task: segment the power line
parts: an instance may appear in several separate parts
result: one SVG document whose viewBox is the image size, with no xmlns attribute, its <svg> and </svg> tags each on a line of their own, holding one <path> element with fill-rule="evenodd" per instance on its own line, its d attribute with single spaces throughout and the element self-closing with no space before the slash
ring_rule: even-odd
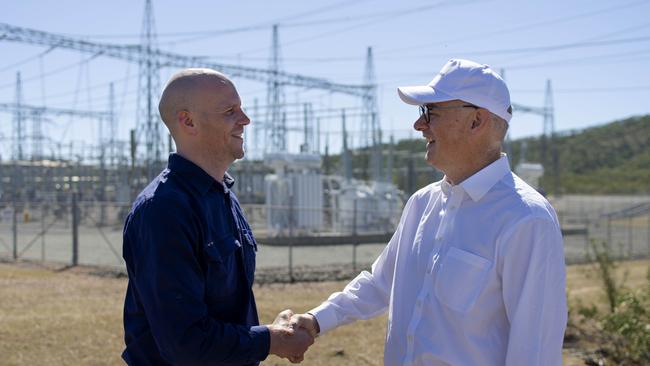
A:
<svg viewBox="0 0 650 366">
<path fill-rule="evenodd" d="M 508 54 L 514 54 L 536 52 L 554 51 L 568 49 L 599 47 L 611 45 L 621 44 L 638 43 L 650 41 L 650 36 L 640 37 L 620 39 L 605 41 L 577 42 L 572 43 L 546 46 L 521 48 L 503 49 L 476 51 L 450 52 L 442 54 L 424 54 L 423 57 L 434 57 L 445 56 L 451 53 L 471 55 L 485 55 Z"/>
<path fill-rule="evenodd" d="M 139 45 L 121 45 L 91 42 L 70 38 L 57 34 L 0 23 L 0 31 L 4 32 L 4 39 L 8 41 L 19 42 L 40 45 L 55 45 L 60 48 L 70 49 L 81 52 L 92 53 L 96 56 L 101 55 L 112 58 L 132 62 L 154 62 L 161 67 L 204 67 L 217 69 L 234 77 L 239 77 L 257 81 L 266 82 L 273 78 L 284 85 L 308 88 L 323 89 L 352 96 L 364 96 L 373 86 L 367 85 L 356 85 L 335 83 L 325 79 L 285 72 L 276 72 L 266 69 L 211 62 L 206 62 L 203 58 L 163 51 L 159 49 L 149 49 Z"/>
<path fill-rule="evenodd" d="M 45 74 L 34 76 L 29 78 L 23 79 L 23 83 L 38 80 L 41 78 L 57 74 L 83 64 L 92 60 L 100 55 L 100 53 L 97 53 L 85 59 L 75 63 L 52 70 Z M 14 82 L 0 85 L 0 89 L 10 88 L 15 86 Z"/>
<path fill-rule="evenodd" d="M 592 64 L 637 62 L 643 60 L 643 58 L 631 58 L 628 56 L 641 55 L 650 53 L 650 48 L 638 51 L 610 53 L 577 58 L 567 59 L 526 64 L 522 64 L 500 65 L 500 67 L 509 71 L 532 68 L 547 67 L 553 67 L 582 66 Z M 401 82 L 410 82 L 409 77 L 422 77 L 423 75 L 429 77 L 436 73 L 435 69 L 425 71 L 417 71 L 406 73 L 401 73 L 399 78 L 385 79 L 380 81 L 377 86 L 390 85 Z M 332 76 L 343 77 L 343 75 L 334 75 Z"/>
<path fill-rule="evenodd" d="M 282 46 L 284 47 L 295 44 L 314 40 L 335 34 L 346 32 L 352 29 L 356 29 L 380 22 L 387 19 L 394 19 L 414 13 L 435 9 L 449 5 L 462 5 L 483 1 L 481 0 L 468 0 L 461 3 L 451 0 L 444 0 L 435 4 L 422 6 L 415 8 L 410 7 L 410 8 L 389 12 L 383 12 L 379 14 L 363 15 L 363 20 L 367 20 L 368 16 L 372 19 L 363 23 L 339 29 L 337 29 L 311 36 L 292 40 L 283 43 Z M 241 51 L 240 53 L 257 53 L 267 50 L 260 48 Z"/>
<path fill-rule="evenodd" d="M 28 57 L 24 59 L 0 68 L 0 72 L 3 72 L 25 64 L 38 59 L 49 53 L 53 50 L 55 49 L 55 47 L 51 47 L 46 50 L 38 53 L 32 56 Z"/>
<path fill-rule="evenodd" d="M 362 2 L 368 0 L 359 0 L 352 2 L 345 0 L 317 8 L 293 14 L 274 20 L 264 22 L 250 26 L 199 31 L 171 32 L 158 33 L 157 38 L 164 38 L 191 37 L 184 39 L 158 43 L 163 45 L 175 44 L 181 42 L 190 42 L 196 40 L 225 35 L 255 31 L 268 30 L 270 26 L 289 20 L 300 18 L 305 18 L 333 10 L 338 10 L 351 5 L 357 5 Z M 141 35 L 132 33 L 122 34 L 75 34 L 65 33 L 66 36 L 97 40 L 102 39 L 139 39 Z"/>
<path fill-rule="evenodd" d="M 284 58 L 282 62 L 299 62 L 322 63 L 342 62 L 353 61 L 359 61 L 360 57 L 346 56 L 348 57 L 320 57 L 316 58 L 302 57 Z M 650 27 L 650 21 L 642 24 L 594 37 L 580 41 L 581 42 L 592 42 L 597 40 L 611 37 L 611 36 L 624 34 Z M 403 60 L 403 55 L 399 55 L 392 57 L 379 57 L 379 59 L 383 61 L 390 60 Z M 266 58 L 260 57 L 244 57 L 243 60 L 252 61 L 261 61 L 266 60 Z M 445 54 L 438 54 L 433 56 L 447 55 Z M 472 52 L 463 52 L 467 54 Z M 425 56 L 432 56 L 430 55 L 422 55 Z"/>
<path fill-rule="evenodd" d="M 650 49 L 643 49 L 645 50 L 627 52 L 592 56 L 543 62 L 524 64 L 504 65 L 502 67 L 508 70 L 516 70 L 555 66 L 567 66 L 591 64 L 597 64 L 612 63 L 609 59 L 614 61 L 613 63 L 620 62 L 635 62 L 641 60 L 640 58 L 631 59 L 629 56 L 641 55 L 650 53 Z"/>
<path fill-rule="evenodd" d="M 482 38 L 488 36 L 503 34 L 528 30 L 555 24 L 567 22 L 606 13 L 607 14 L 639 5 L 646 5 L 650 4 L 647 0 L 635 1 L 625 4 L 618 4 L 607 8 L 575 14 L 530 24 L 529 23 L 490 32 L 484 32 L 451 39 L 444 41 L 436 42 L 428 44 L 422 44 L 386 50 L 379 53 L 379 57 L 386 54 L 401 53 L 415 49 L 420 50 L 430 46 L 474 40 L 478 37 Z"/>
<path fill-rule="evenodd" d="M 554 93 L 564 93 L 568 94 L 575 93 L 601 93 L 616 92 L 633 91 L 637 91 L 650 90 L 650 85 L 642 85 L 638 86 L 624 86 L 610 87 L 588 88 L 587 87 L 581 88 L 562 88 L 553 90 Z M 541 93 L 546 91 L 542 89 L 515 89 L 510 92 L 517 93 Z"/>
<path fill-rule="evenodd" d="M 613 36 L 618 35 L 630 33 L 635 31 L 641 29 L 648 27 L 650 23 L 647 22 L 640 25 L 635 26 L 626 28 L 612 32 L 606 33 L 580 40 L 580 42 L 587 42 L 601 40 L 609 38 Z M 529 58 L 537 55 L 542 52 L 534 52 L 514 58 L 514 60 L 519 60 Z M 513 59 L 510 59 L 511 62 Z"/>
</svg>

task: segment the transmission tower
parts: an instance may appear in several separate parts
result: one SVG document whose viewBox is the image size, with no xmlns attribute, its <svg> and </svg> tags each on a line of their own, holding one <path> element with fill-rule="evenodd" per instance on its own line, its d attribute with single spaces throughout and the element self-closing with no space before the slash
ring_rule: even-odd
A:
<svg viewBox="0 0 650 366">
<path fill-rule="evenodd" d="M 139 60 L 139 74 L 136 130 L 138 136 L 144 135 L 146 172 L 147 178 L 151 179 L 158 174 L 164 140 L 161 138 L 160 123 L 156 105 L 157 94 L 160 88 L 159 68 L 160 69 L 159 59 L 156 54 L 157 49 L 157 38 L 152 4 L 152 0 L 146 0 L 141 33 L 141 40 L 142 54 Z"/>
<path fill-rule="evenodd" d="M 32 136 L 31 140 L 32 144 L 31 157 L 32 160 L 40 160 L 44 158 L 43 151 L 43 144 L 44 136 L 42 130 L 42 115 L 38 114 L 32 116 Z"/>
<path fill-rule="evenodd" d="M 350 151 L 348 147 L 348 142 L 346 126 L 346 117 L 345 110 L 342 110 L 341 114 L 342 126 L 342 161 L 343 175 L 345 178 L 346 182 L 350 182 L 352 178 L 352 164 Z"/>
<path fill-rule="evenodd" d="M 117 155 L 116 140 L 118 131 L 117 130 L 117 121 L 115 113 L 115 105 L 114 84 L 111 82 L 109 86 L 109 106 L 108 111 L 109 115 L 108 119 L 109 125 L 109 148 L 110 162 L 111 166 L 115 166 L 117 162 Z"/>
<path fill-rule="evenodd" d="M 560 178 L 559 177 L 559 161 L 555 129 L 553 96 L 552 93 L 551 80 L 549 79 L 546 84 L 544 107 L 544 128 L 542 142 L 542 155 L 545 168 L 546 167 L 551 167 L 553 174 L 553 191 L 555 195 L 559 195 Z"/>
<path fill-rule="evenodd" d="M 102 56 L 137 63 L 140 67 L 138 100 L 137 133 L 131 137 L 133 141 L 145 146 L 145 153 L 139 156 L 131 155 L 149 167 L 147 173 L 152 176 L 158 173 L 158 167 L 152 167 L 152 163 L 159 162 L 163 145 L 155 100 L 160 88 L 158 71 L 162 66 L 174 68 L 203 67 L 218 70 L 234 78 L 240 77 L 246 79 L 266 83 L 270 92 L 266 95 L 273 110 L 267 112 L 267 121 L 263 124 L 262 143 L 265 149 L 286 150 L 286 128 L 282 88 L 288 86 L 309 89 L 316 89 L 363 98 L 365 107 L 376 122 L 377 111 L 371 106 L 376 105 L 376 96 L 368 96 L 375 93 L 373 85 L 340 84 L 321 78 L 285 72 L 280 70 L 280 53 L 277 26 L 273 28 L 273 46 L 274 54 L 271 59 L 272 69 L 266 69 L 212 62 L 202 57 L 172 53 L 156 48 L 156 41 L 153 12 L 150 0 L 145 5 L 142 34 L 142 45 L 125 45 L 94 42 L 58 34 L 0 23 L 0 41 L 15 42 L 46 46 L 51 48 L 72 50 L 89 54 L 95 57 Z M 17 156 L 19 145 L 15 143 L 13 155 Z M 20 136 L 14 136 L 14 141 L 18 140 Z M 17 123 L 21 120 L 17 119 L 13 122 Z M 370 104 L 364 101 L 371 100 Z"/>
<path fill-rule="evenodd" d="M 286 152 L 286 121 L 283 107 L 285 102 L 285 98 L 282 85 L 278 76 L 281 72 L 280 46 L 277 25 L 273 25 L 271 53 L 269 68 L 271 74 L 267 83 L 267 113 L 265 126 L 266 132 L 266 140 L 265 149 L 269 149 L 269 153 Z"/>
<path fill-rule="evenodd" d="M 552 187 L 555 195 L 560 194 L 559 189 L 560 184 L 559 169 L 559 160 L 556 143 L 553 100 L 552 93 L 551 80 L 549 79 L 546 84 L 544 107 L 533 107 L 512 103 L 514 112 L 532 113 L 543 117 L 543 133 L 541 137 L 541 161 L 545 170 L 551 168 L 553 177 Z M 548 187 L 543 187 L 548 191 Z"/>
<path fill-rule="evenodd" d="M 381 136 L 377 111 L 378 107 L 374 65 L 372 47 L 368 47 L 366 61 L 364 77 L 364 85 L 369 86 L 362 98 L 363 104 L 362 109 L 363 113 L 361 131 L 361 146 L 369 148 L 370 156 L 371 180 L 378 181 L 383 180 L 382 171 L 381 140 Z"/>
<path fill-rule="evenodd" d="M 24 157 L 23 152 L 24 132 L 23 129 L 23 111 L 21 107 L 22 103 L 22 88 L 21 77 L 20 72 L 17 72 L 16 77 L 15 104 L 15 108 L 13 116 L 13 160 L 23 160 Z"/>
<path fill-rule="evenodd" d="M 153 49 L 148 54 L 144 46 L 122 45 L 93 42 L 53 33 L 10 25 L 5 23 L 0 23 L 0 41 L 16 42 L 54 47 L 58 49 L 69 49 L 98 56 L 102 56 L 139 63 L 146 59 L 156 58 L 153 63 L 167 67 L 179 68 L 192 67 L 203 67 L 218 70 L 232 77 L 239 77 L 251 80 L 268 83 L 270 79 L 275 79 L 279 85 L 286 85 L 314 89 L 318 89 L 360 97 L 364 96 L 369 86 L 335 83 L 325 79 L 273 70 L 226 64 L 208 61 L 203 57 L 183 55 L 157 49 Z"/>
</svg>

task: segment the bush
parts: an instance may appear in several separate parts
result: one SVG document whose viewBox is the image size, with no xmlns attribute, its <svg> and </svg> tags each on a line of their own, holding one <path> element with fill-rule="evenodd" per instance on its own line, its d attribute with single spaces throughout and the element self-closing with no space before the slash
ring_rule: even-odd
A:
<svg viewBox="0 0 650 366">
<path fill-rule="evenodd" d="M 622 364 L 639 364 L 648 365 L 650 362 L 650 311 L 650 284 L 644 290 L 634 292 L 628 291 L 623 293 L 618 297 L 614 312 L 604 316 L 602 324 L 604 332 L 611 336 L 612 341 L 608 348 L 611 353 L 612 358 Z"/>
<path fill-rule="evenodd" d="M 650 267 L 647 274 L 648 283 L 641 290 L 631 291 L 624 288 L 621 283 L 616 282 L 613 275 L 616 264 L 612 259 L 607 247 L 604 243 L 599 246 L 592 242 L 592 248 L 610 308 L 610 312 L 599 317 L 603 332 L 602 337 L 607 341 L 602 346 L 603 353 L 619 365 L 650 365 Z M 599 318 L 596 309 L 594 305 L 590 308 L 581 306 L 579 313 L 585 318 Z"/>
</svg>

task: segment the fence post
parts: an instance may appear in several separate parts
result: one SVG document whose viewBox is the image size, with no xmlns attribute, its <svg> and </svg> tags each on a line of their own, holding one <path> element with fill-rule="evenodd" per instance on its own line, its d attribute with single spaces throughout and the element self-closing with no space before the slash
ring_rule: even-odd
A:
<svg viewBox="0 0 650 366">
<path fill-rule="evenodd" d="M 45 263 L 45 210 L 44 205 L 45 204 L 41 203 L 41 213 L 40 217 L 41 225 L 41 261 Z"/>
<path fill-rule="evenodd" d="M 78 263 L 78 225 L 79 221 L 78 214 L 78 193 L 74 191 L 72 198 L 72 265 L 77 267 Z"/>
<path fill-rule="evenodd" d="M 588 218 L 586 223 L 585 238 L 585 255 L 588 256 L 589 256 L 590 246 L 590 230 L 591 220 L 589 219 Z"/>
<path fill-rule="evenodd" d="M 353 201 L 353 233 L 352 231 L 353 237 L 353 254 L 352 258 L 353 264 L 353 272 L 357 272 L 357 247 L 358 243 L 357 232 L 357 201 L 356 197 Z"/>
<path fill-rule="evenodd" d="M 293 191 L 291 188 L 289 198 L 289 241 L 288 246 L 289 256 L 288 260 L 289 272 L 289 279 L 290 283 L 294 283 L 293 266 L 293 237 L 294 215 L 294 205 L 293 198 L 294 196 Z"/>
<path fill-rule="evenodd" d="M 16 261 L 18 256 L 17 253 L 18 240 L 17 223 L 17 203 L 15 198 L 14 197 L 13 204 L 12 226 L 12 230 L 13 252 L 13 260 Z"/>
<path fill-rule="evenodd" d="M 628 219 L 628 259 L 633 257 L 633 218 L 631 215 Z"/>
</svg>

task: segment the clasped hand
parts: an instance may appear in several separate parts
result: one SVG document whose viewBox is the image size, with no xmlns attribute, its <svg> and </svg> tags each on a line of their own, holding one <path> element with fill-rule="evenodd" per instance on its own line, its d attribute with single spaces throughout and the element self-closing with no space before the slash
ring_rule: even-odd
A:
<svg viewBox="0 0 650 366">
<path fill-rule="evenodd" d="M 292 310 L 288 309 L 278 314 L 272 325 L 267 326 L 269 327 L 271 339 L 270 353 L 286 359 L 293 363 L 301 363 L 304 359 L 304 354 L 313 343 L 317 332 L 311 330 L 306 320 L 301 320 L 303 315 L 310 316 L 310 314 L 294 314 Z"/>
</svg>

